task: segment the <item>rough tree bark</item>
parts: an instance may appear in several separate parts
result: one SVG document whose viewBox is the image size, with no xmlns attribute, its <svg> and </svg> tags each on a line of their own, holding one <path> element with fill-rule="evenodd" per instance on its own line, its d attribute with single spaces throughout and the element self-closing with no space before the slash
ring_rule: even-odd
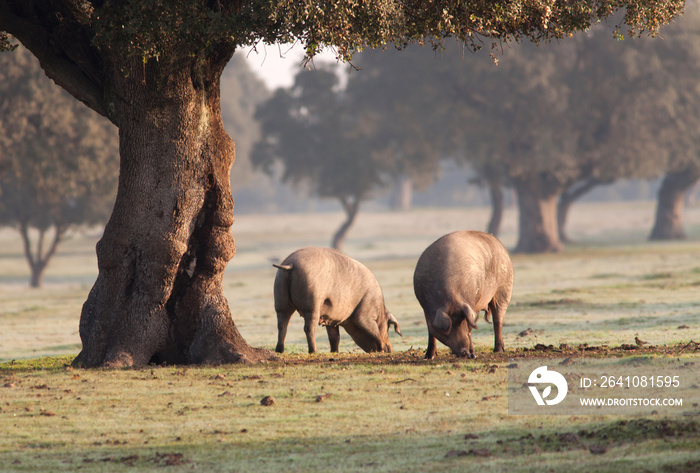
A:
<svg viewBox="0 0 700 473">
<path fill-rule="evenodd" d="M 335 233 L 332 239 L 331 247 L 340 251 L 341 251 L 343 246 L 349 229 L 353 224 L 358 213 L 360 205 L 360 197 L 345 197 L 340 199 L 341 204 L 346 214 L 346 220 Z"/>
<path fill-rule="evenodd" d="M 225 267 L 236 251 L 230 228 L 233 222 L 233 202 L 229 182 L 229 172 L 235 158 L 234 144 L 223 128 L 220 109 L 219 78 L 233 51 L 223 51 L 207 60 L 190 59 L 168 62 L 167 58 L 149 62 L 146 67 L 136 61 L 121 61 L 117 58 L 111 63 L 115 113 L 118 117 L 120 137 L 120 180 L 114 211 L 97 246 L 99 275 L 81 311 L 80 332 L 83 347 L 74 364 L 82 366 L 139 366 L 152 362 L 166 362 L 170 364 L 199 363 L 253 362 L 272 357 L 271 351 L 252 349 L 240 335 L 232 319 L 222 286 Z"/>
<path fill-rule="evenodd" d="M 686 235 L 683 224 L 683 212 L 686 192 L 700 179 L 700 166 L 691 165 L 686 168 L 678 171 L 670 171 L 666 173 L 658 193 L 655 223 L 649 238 L 651 240 L 664 240 L 685 239 Z"/>
<path fill-rule="evenodd" d="M 517 196 L 519 212 L 519 240 L 514 251 L 521 253 L 535 253 L 558 252 L 563 250 L 563 246 L 559 238 L 556 209 L 560 191 L 555 185 L 549 185 L 544 177 L 537 176 L 526 178 L 516 178 L 512 180 Z"/>
<path fill-rule="evenodd" d="M 504 206 L 504 197 L 503 188 L 501 184 L 493 182 L 489 182 L 489 191 L 491 203 L 491 216 L 487 228 L 487 232 L 495 236 L 499 234 L 503 216 Z"/>
</svg>

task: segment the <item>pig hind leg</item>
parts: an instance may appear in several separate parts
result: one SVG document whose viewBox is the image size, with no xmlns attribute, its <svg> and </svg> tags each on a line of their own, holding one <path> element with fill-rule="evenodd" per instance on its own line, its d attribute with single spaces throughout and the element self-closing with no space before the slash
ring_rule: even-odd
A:
<svg viewBox="0 0 700 473">
<path fill-rule="evenodd" d="M 504 352 L 504 344 L 502 336 L 502 330 L 504 322 L 507 305 L 498 305 L 494 299 L 489 304 L 488 312 L 490 312 L 492 317 L 494 332 L 494 352 Z"/>
<path fill-rule="evenodd" d="M 292 307 L 291 309 L 279 310 L 277 312 L 278 338 L 277 345 L 275 351 L 279 353 L 284 353 L 284 344 L 288 328 L 292 314 L 296 311 Z"/>
<path fill-rule="evenodd" d="M 326 327 L 330 345 L 330 351 L 336 353 L 339 351 L 340 333 L 339 326 L 328 326 Z"/>
<path fill-rule="evenodd" d="M 316 342 L 315 338 L 316 334 L 316 329 L 319 324 L 320 318 L 320 312 L 316 311 L 305 311 L 301 314 L 304 319 L 304 329 L 306 336 L 308 345 L 308 349 L 309 353 L 315 353 L 317 350 Z"/>
</svg>

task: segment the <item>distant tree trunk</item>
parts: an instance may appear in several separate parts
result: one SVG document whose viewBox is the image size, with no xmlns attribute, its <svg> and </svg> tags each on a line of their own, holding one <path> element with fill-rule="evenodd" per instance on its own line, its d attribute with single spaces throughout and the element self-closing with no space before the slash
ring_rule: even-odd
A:
<svg viewBox="0 0 700 473">
<path fill-rule="evenodd" d="M 44 272 L 48 264 L 55 254 L 58 246 L 67 228 L 66 226 L 60 225 L 55 226 L 55 233 L 48 249 L 44 252 L 44 240 L 48 229 L 44 228 L 39 229 L 39 233 L 36 245 L 36 250 L 32 250 L 28 224 L 24 222 L 20 224 L 20 232 L 23 242 L 25 256 L 29 265 L 31 274 L 30 279 L 30 287 L 35 288 L 41 287 Z"/>
<path fill-rule="evenodd" d="M 566 232 L 566 223 L 571 205 L 577 200 L 597 186 L 605 183 L 598 178 L 589 178 L 577 182 L 565 189 L 559 198 L 557 209 L 557 222 L 560 241 L 563 243 L 568 243 L 571 241 Z"/>
<path fill-rule="evenodd" d="M 393 206 L 395 210 L 406 211 L 411 210 L 413 195 L 413 177 L 403 175 L 399 178 L 394 195 L 394 199 Z"/>
<path fill-rule="evenodd" d="M 558 252 L 563 250 L 563 246 L 560 240 L 557 225 L 557 202 L 560 192 L 552 186 L 548 186 L 544 179 L 539 177 L 524 179 L 513 179 L 513 184 L 517 194 L 519 213 L 519 241 L 514 251 L 521 253 L 535 253 Z"/>
<path fill-rule="evenodd" d="M 685 239 L 686 235 L 683 226 L 683 212 L 686 192 L 700 179 L 700 167 L 694 165 L 682 170 L 666 173 L 658 193 L 655 223 L 649 238 L 651 240 L 664 240 Z"/>
<path fill-rule="evenodd" d="M 145 65 L 139 61 L 114 57 L 105 66 L 109 71 L 115 119 L 119 126 L 120 148 L 120 174 L 118 192 L 112 215 L 97 246 L 99 275 L 81 312 L 80 335 L 83 346 L 73 365 L 87 367 L 112 367 L 143 366 L 150 362 L 174 364 L 212 364 L 259 361 L 275 357 L 271 351 L 251 348 L 242 337 L 233 321 L 223 290 L 223 279 L 226 265 L 236 252 L 230 228 L 234 219 L 229 174 L 235 156 L 234 143 L 224 130 L 221 117 L 219 78 L 233 52 L 225 46 L 207 56 L 176 60 L 163 57 Z"/>
<path fill-rule="evenodd" d="M 498 237 L 502 220 L 504 208 L 504 194 L 502 185 L 498 183 L 489 182 L 489 191 L 491 203 L 491 217 L 488 224 L 487 231 L 486 232 Z"/>
<path fill-rule="evenodd" d="M 354 197 L 350 198 L 344 197 L 340 199 L 340 200 L 347 217 L 345 222 L 342 224 L 333 237 L 331 246 L 335 249 L 342 250 L 349 228 L 352 226 L 359 210 L 360 202 L 360 197 Z"/>
</svg>

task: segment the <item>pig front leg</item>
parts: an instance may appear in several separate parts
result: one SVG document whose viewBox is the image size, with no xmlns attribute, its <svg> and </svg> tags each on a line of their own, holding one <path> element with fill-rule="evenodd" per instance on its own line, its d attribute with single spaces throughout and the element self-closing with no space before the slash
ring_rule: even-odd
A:
<svg viewBox="0 0 700 473">
<path fill-rule="evenodd" d="M 472 340 L 471 331 L 470 329 L 468 337 L 469 343 L 468 357 L 475 360 L 476 356 L 473 342 Z"/>
<path fill-rule="evenodd" d="M 507 307 L 498 306 L 493 303 L 490 303 L 489 307 L 492 314 L 494 333 L 494 352 L 504 352 L 504 342 L 502 336 L 502 330 L 504 322 Z"/>
<path fill-rule="evenodd" d="M 366 352 L 391 352 L 391 345 L 383 342 L 380 335 L 379 330 L 376 324 L 365 320 L 359 317 L 352 316 L 341 324 L 345 330 L 350 336 L 356 344 Z"/>
<path fill-rule="evenodd" d="M 436 352 L 436 339 L 433 335 L 429 333 L 428 345 L 426 353 L 424 359 L 434 359 Z"/>
</svg>

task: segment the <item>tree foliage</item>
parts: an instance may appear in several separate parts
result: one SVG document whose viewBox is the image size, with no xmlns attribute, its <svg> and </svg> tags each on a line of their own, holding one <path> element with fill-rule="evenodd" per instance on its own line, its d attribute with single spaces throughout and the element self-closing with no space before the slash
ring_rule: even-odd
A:
<svg viewBox="0 0 700 473">
<path fill-rule="evenodd" d="M 253 153 L 253 164 L 272 176 L 275 172 L 275 163 L 281 163 L 283 167 L 281 179 L 298 187 L 307 186 L 310 191 L 320 197 L 338 199 L 348 216 L 348 220 L 334 237 L 332 247 L 341 247 L 345 232 L 352 223 L 362 201 L 368 199 L 376 189 L 382 187 L 389 165 L 376 151 L 376 133 L 377 124 L 365 110 L 358 107 L 345 91 L 338 91 L 339 77 L 330 69 L 320 68 L 314 71 L 303 71 L 296 75 L 294 86 L 290 90 L 279 89 L 268 102 L 259 107 L 256 117 L 261 123 L 264 138 L 257 143 Z"/>
<path fill-rule="evenodd" d="M 102 223 L 108 218 L 116 190 L 118 162 L 117 138 L 114 128 L 102 118 L 76 102 L 46 78 L 38 63 L 27 50 L 21 48 L 13 53 L 0 56 L 0 129 L 0 224 L 10 225 L 19 229 L 25 244 L 25 253 L 32 272 L 31 286 L 39 286 L 44 269 L 55 252 L 58 244 L 70 227 L 76 225 Z M 39 235 L 33 249 L 30 243 L 30 229 L 35 229 Z M 44 237 L 52 232 L 52 240 L 48 246 L 44 246 Z"/>
<path fill-rule="evenodd" d="M 157 57 L 163 52 L 183 47 L 197 51 L 207 50 L 219 40 L 226 41 L 233 48 L 246 44 L 300 41 L 304 45 L 310 57 L 327 45 L 335 48 L 342 59 L 350 59 L 355 52 L 368 48 L 382 47 L 390 43 L 399 45 L 427 41 L 437 44 L 446 37 L 455 37 L 472 49 L 481 49 L 484 38 L 506 41 L 528 38 L 537 41 L 562 38 L 571 32 L 588 28 L 593 21 L 607 18 L 620 9 L 626 7 L 623 23 L 629 26 L 633 35 L 645 31 L 655 32 L 659 27 L 681 11 L 684 2 L 671 0 L 641 1 L 599 0 L 595 1 L 555 2 L 547 0 L 471 0 L 465 1 L 443 0 L 304 0 L 300 1 L 222 0 L 211 2 L 192 2 L 185 0 L 150 0 L 137 2 L 65 2 L 77 20 L 85 21 L 89 16 L 100 15 L 96 37 L 100 44 L 118 45 L 125 52 L 149 58 Z"/>
<path fill-rule="evenodd" d="M 361 109 L 363 114 L 371 120 L 374 152 L 382 155 L 387 167 L 387 172 L 395 181 L 406 177 L 420 190 L 433 184 L 439 173 L 440 160 L 446 150 L 443 145 L 449 129 L 445 125 L 445 109 L 435 102 L 444 85 L 438 73 L 426 80 L 426 70 L 420 68 L 423 63 L 404 59 L 403 52 L 368 50 L 358 55 L 352 63 L 361 70 L 350 75 L 347 84 L 347 94 L 355 108 Z M 424 48 L 411 48 L 414 60 L 417 54 L 435 56 L 431 50 Z"/>
<path fill-rule="evenodd" d="M 10 46 L 6 32 L 20 38 L 39 58 L 50 76 L 80 100 L 112 120 L 116 118 L 102 102 L 105 83 L 99 91 L 103 53 L 139 57 L 145 62 L 176 54 L 183 58 L 219 54 L 221 48 L 233 50 L 240 46 L 280 42 L 299 42 L 306 48 L 308 59 L 324 48 L 333 48 L 340 59 L 349 60 L 355 52 L 370 48 L 381 48 L 391 44 L 403 46 L 413 43 L 430 43 L 438 49 L 446 37 L 455 37 L 471 50 L 526 39 L 538 42 L 559 39 L 609 17 L 623 8 L 626 12 L 618 27 L 625 25 L 629 34 L 656 33 L 660 27 L 682 12 L 684 0 L 588 0 L 565 2 L 546 0 L 322 0 L 289 1 L 285 0 L 221 0 L 201 2 L 182 0 L 107 1 L 103 0 L 58 0 L 48 3 L 36 0 L 1 0 L 0 8 L 0 50 Z M 59 45 L 64 53 L 56 54 L 49 44 Z"/>
</svg>

